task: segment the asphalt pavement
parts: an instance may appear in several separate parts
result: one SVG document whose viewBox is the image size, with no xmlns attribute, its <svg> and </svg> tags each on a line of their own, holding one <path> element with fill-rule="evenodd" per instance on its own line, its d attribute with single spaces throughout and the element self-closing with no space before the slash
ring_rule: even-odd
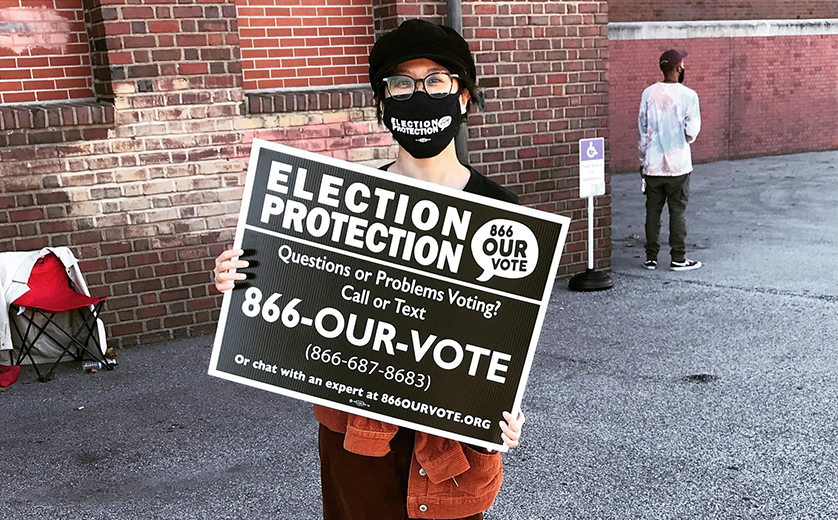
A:
<svg viewBox="0 0 838 520">
<path fill-rule="evenodd" d="M 637 174 L 612 177 L 613 290 L 594 293 L 568 292 L 566 279 L 556 282 L 524 401 L 527 418 L 522 446 L 507 453 L 504 488 L 486 519 L 838 519 L 838 151 L 698 165 L 693 175 L 688 216 L 688 257 L 705 262 L 703 269 L 685 272 L 643 270 L 643 199 Z M 0 510 L 4 519 L 320 519 L 316 424 L 309 404 L 207 376 L 212 336 L 119 350 L 119 365 L 115 371 L 85 374 L 76 363 L 62 363 L 53 382 L 38 383 L 30 367 L 0 398 L 4 474 Z M 659 261 L 669 264 L 665 243 Z"/>
</svg>

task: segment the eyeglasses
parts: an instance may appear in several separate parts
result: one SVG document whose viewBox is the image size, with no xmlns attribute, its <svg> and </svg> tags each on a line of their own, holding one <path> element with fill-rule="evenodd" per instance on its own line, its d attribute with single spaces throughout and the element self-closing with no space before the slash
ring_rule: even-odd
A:
<svg viewBox="0 0 838 520">
<path fill-rule="evenodd" d="M 405 75 L 397 75 L 384 78 L 383 80 L 391 97 L 398 101 L 404 101 L 410 99 L 416 89 L 417 83 L 422 82 L 425 92 L 431 97 L 435 99 L 443 98 L 452 93 L 454 86 L 454 79 L 459 77 L 458 75 L 445 72 L 436 72 L 428 75 L 423 79 L 418 79 Z"/>
</svg>

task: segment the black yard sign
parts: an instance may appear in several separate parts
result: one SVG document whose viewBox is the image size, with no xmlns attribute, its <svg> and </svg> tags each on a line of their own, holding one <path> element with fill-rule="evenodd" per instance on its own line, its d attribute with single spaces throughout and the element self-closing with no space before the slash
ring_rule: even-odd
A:
<svg viewBox="0 0 838 520">
<path fill-rule="evenodd" d="M 498 423 L 504 410 L 518 411 L 569 225 L 569 219 L 256 139 L 253 143 L 243 202 L 234 245 L 245 251 L 249 278 L 225 295 L 208 374 L 336 409 L 486 447 L 503 450 Z"/>
</svg>

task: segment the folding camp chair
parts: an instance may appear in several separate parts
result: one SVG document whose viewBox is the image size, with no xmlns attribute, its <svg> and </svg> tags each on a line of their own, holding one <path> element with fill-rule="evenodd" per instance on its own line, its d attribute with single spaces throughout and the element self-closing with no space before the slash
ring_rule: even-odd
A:
<svg viewBox="0 0 838 520">
<path fill-rule="evenodd" d="M 96 332 L 96 321 L 106 298 L 87 296 L 75 290 L 61 260 L 55 254 L 50 253 L 36 261 L 27 283 L 29 290 L 10 304 L 13 309 L 17 308 L 16 314 L 24 316 L 25 326 L 19 326 L 15 320 L 11 320 L 12 327 L 20 340 L 20 350 L 16 364 L 20 365 L 21 361 L 28 357 L 41 381 L 49 380 L 57 366 L 67 353 L 77 360 L 81 360 L 85 353 L 100 363 L 109 370 L 113 368 L 104 357 Z M 43 336 L 47 337 L 61 348 L 61 353 L 43 377 L 32 355 L 38 340 Z M 57 313 L 68 312 L 78 312 L 82 322 L 74 332 L 71 327 L 63 327 L 54 319 Z M 54 332 L 63 340 L 56 339 Z"/>
</svg>

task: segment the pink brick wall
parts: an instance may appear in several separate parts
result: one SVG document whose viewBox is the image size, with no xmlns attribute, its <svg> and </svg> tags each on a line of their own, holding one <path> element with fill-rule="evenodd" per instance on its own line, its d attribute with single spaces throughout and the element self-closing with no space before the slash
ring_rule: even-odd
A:
<svg viewBox="0 0 838 520">
<path fill-rule="evenodd" d="M 825 36 L 752 38 L 743 46 L 732 44 L 731 62 L 739 65 L 747 74 L 737 75 L 732 78 L 730 103 L 734 110 L 730 122 L 730 133 L 734 138 L 731 144 L 731 157 L 744 157 L 756 155 L 838 149 L 838 43 L 838 35 Z"/>
<path fill-rule="evenodd" d="M 0 104 L 43 101 L 70 100 L 93 97 L 93 86 L 87 35 L 85 27 L 82 0 L 0 0 Z"/>
<path fill-rule="evenodd" d="M 688 50 L 686 84 L 699 93 L 703 123 L 701 134 L 693 147 L 694 161 L 699 162 L 832 149 L 838 148 L 838 41 L 838 35 L 817 36 L 798 36 L 715 39 L 611 41 L 610 68 L 611 94 L 610 98 L 611 166 L 613 172 L 637 171 L 639 163 L 637 157 L 637 115 L 641 93 L 645 87 L 662 77 L 658 65 L 658 58 L 663 51 L 672 47 Z"/>
</svg>

